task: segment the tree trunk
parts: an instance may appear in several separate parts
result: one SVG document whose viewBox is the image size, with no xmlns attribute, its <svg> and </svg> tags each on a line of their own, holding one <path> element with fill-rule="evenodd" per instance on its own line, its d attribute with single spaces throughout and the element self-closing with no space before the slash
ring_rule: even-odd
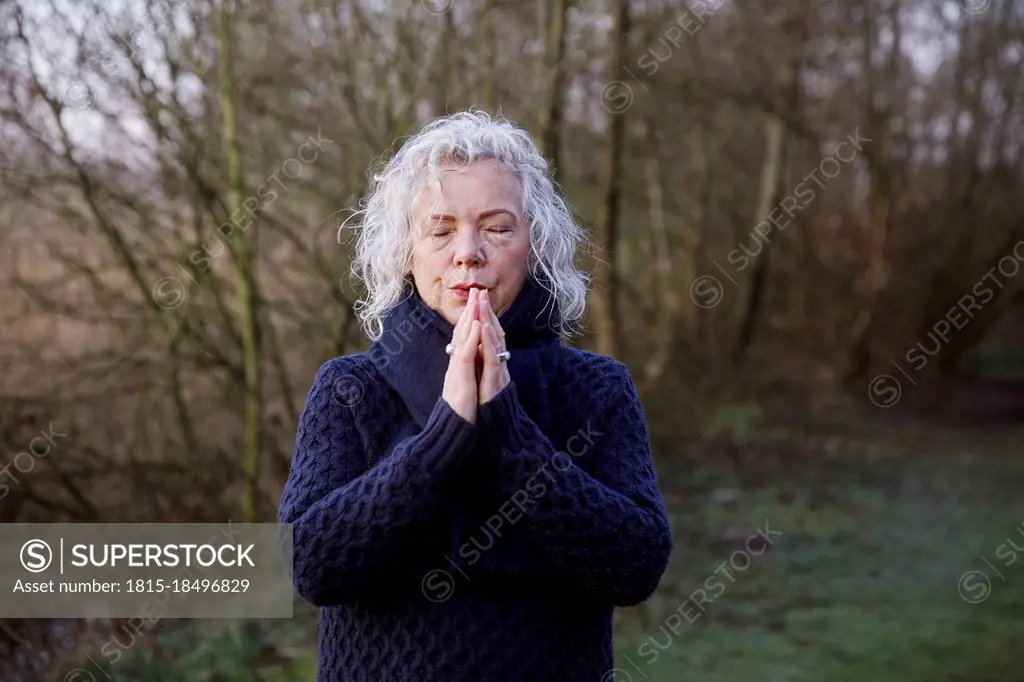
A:
<svg viewBox="0 0 1024 682">
<path fill-rule="evenodd" d="M 779 235 L 774 232 L 774 226 L 769 222 L 771 230 L 763 237 L 754 230 L 743 239 L 764 239 L 764 245 L 753 258 L 753 269 L 748 287 L 741 287 L 740 292 L 746 291 L 746 295 L 739 298 L 738 311 L 740 320 L 738 336 L 733 351 L 733 361 L 738 364 L 742 363 L 751 342 L 763 299 L 770 259 L 769 255 L 772 245 Z M 754 218 L 756 226 L 767 220 L 778 199 L 783 162 L 785 126 L 781 118 L 769 114 L 765 125 L 766 137 L 764 162 L 762 168 L 758 202 Z"/>
<path fill-rule="evenodd" d="M 655 317 L 653 332 L 653 351 L 645 368 L 645 378 L 647 382 L 654 382 L 662 374 L 671 349 L 674 325 L 679 307 L 679 296 L 677 290 L 672 287 L 669 280 L 672 266 L 664 206 L 664 186 L 659 155 L 659 140 L 654 128 L 655 122 L 652 116 L 645 125 L 649 155 L 645 163 L 647 185 L 648 208 L 650 224 L 649 252 L 645 261 L 653 265 L 651 289 L 656 310 L 662 311 Z M 682 267 L 680 275 L 683 281 L 692 281 L 694 273 Z M 687 314 L 691 316 L 693 308 L 688 306 Z"/>
<path fill-rule="evenodd" d="M 444 13 L 442 33 L 440 37 L 440 53 L 438 57 L 438 67 L 439 71 L 435 88 L 435 96 L 434 109 L 436 115 L 441 116 L 450 113 L 449 100 L 453 73 L 455 69 L 454 64 L 454 54 L 455 32 L 453 12 L 449 11 Z"/>
<path fill-rule="evenodd" d="M 851 383 L 864 377 L 874 365 L 873 344 L 877 306 L 888 284 L 888 266 L 886 254 L 892 223 L 892 197 L 898 196 L 899 188 L 894 186 L 895 175 L 889 157 L 887 123 L 892 106 L 892 93 L 888 92 L 881 107 L 876 102 L 876 96 L 882 87 L 893 87 L 898 75 L 902 41 L 899 19 L 899 2 L 889 7 L 889 18 L 893 26 L 893 38 L 884 72 L 880 73 L 873 66 L 873 55 L 879 26 L 870 1 L 865 0 L 862 25 L 863 31 L 862 67 L 864 71 L 866 84 L 865 119 L 868 125 L 872 142 L 864 151 L 871 178 L 868 215 L 865 222 L 868 244 L 868 262 L 859 283 L 860 303 L 848 341 L 845 366 L 843 376 L 846 382 Z"/>
<path fill-rule="evenodd" d="M 696 150 L 693 160 L 698 185 L 693 188 L 694 198 L 687 217 L 691 229 L 684 233 L 690 235 L 689 244 L 684 244 L 681 248 L 688 249 L 687 253 L 694 263 L 694 272 L 704 271 L 710 267 L 711 260 L 710 249 L 711 220 L 713 215 L 714 185 L 716 166 L 710 161 L 714 157 L 710 127 L 706 118 L 702 118 L 690 134 L 690 147 Z M 713 346 L 714 336 L 712 309 L 704 306 L 695 306 L 694 315 L 694 327 L 690 332 L 690 339 L 702 352 Z M 694 280 L 681 282 L 681 286 L 685 287 L 692 301 L 690 289 L 693 285 Z"/>
<path fill-rule="evenodd" d="M 499 65 L 497 19 L 497 10 L 493 5 L 489 5 L 480 19 L 483 26 L 483 33 L 486 37 L 486 62 L 487 66 L 485 74 L 484 91 L 483 97 L 486 109 L 490 112 L 496 112 L 499 106 L 499 98 L 497 88 L 497 82 Z"/>
<path fill-rule="evenodd" d="M 543 126 L 543 149 L 551 164 L 552 177 L 557 182 L 561 176 L 561 132 L 563 116 L 565 70 L 564 59 L 568 23 L 567 16 L 572 0 L 555 0 L 552 10 L 552 20 L 548 27 L 545 51 L 546 73 L 548 79 L 547 104 Z"/>
<path fill-rule="evenodd" d="M 607 127 L 602 199 L 597 226 L 598 240 L 606 255 L 606 262 L 597 264 L 594 275 L 595 289 L 593 293 L 594 320 L 597 334 L 597 352 L 605 355 L 614 356 L 618 353 L 618 333 L 620 321 L 617 298 L 618 291 L 617 270 L 618 217 L 621 195 L 621 171 L 624 141 L 626 112 L 616 113 L 609 111 L 606 117 Z M 607 67 L 610 80 L 614 79 L 624 65 L 627 39 L 630 29 L 629 0 L 618 0 L 613 50 Z"/>
<path fill-rule="evenodd" d="M 219 84 L 218 93 L 223 115 L 223 127 L 228 173 L 230 213 L 238 299 L 242 318 L 241 328 L 244 372 L 244 456 L 243 469 L 246 478 L 243 502 L 243 522 L 251 523 L 258 522 L 260 513 L 260 481 L 262 457 L 262 383 L 258 292 L 253 271 L 255 244 L 250 245 L 243 230 L 234 223 L 234 216 L 242 210 L 246 193 L 238 135 L 238 129 L 233 94 L 233 68 L 231 58 L 231 41 L 229 0 L 222 0 L 219 8 L 218 19 Z"/>
<path fill-rule="evenodd" d="M 871 194 L 871 206 L 866 225 L 869 241 L 868 265 L 861 281 L 862 300 L 850 336 L 845 378 L 850 382 L 863 377 L 869 372 L 873 362 L 872 343 L 876 304 L 887 284 L 888 275 L 885 254 L 888 239 L 891 210 L 891 202 L 884 182 L 874 173 Z"/>
</svg>

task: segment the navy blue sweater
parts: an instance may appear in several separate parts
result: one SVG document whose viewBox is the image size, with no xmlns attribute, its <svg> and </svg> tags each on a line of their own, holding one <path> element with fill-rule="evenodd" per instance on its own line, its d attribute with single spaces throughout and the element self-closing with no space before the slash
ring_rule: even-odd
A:
<svg viewBox="0 0 1024 682">
<path fill-rule="evenodd" d="M 612 608 L 640 603 L 650 597 L 666 568 L 673 542 L 650 451 L 646 422 L 630 375 L 620 361 L 565 346 L 542 313 L 552 304 L 545 291 L 531 280 L 501 321 L 512 356 L 508 362 L 512 383 L 479 409 L 475 425 L 459 417 L 441 397 L 452 326 L 425 305 L 412 288 L 387 318 L 382 336 L 367 352 L 331 359 L 319 371 L 301 414 L 291 472 L 282 496 L 278 520 L 293 524 L 294 582 L 299 595 L 321 609 L 317 682 L 544 682 L 605 682 L 612 666 Z"/>
</svg>

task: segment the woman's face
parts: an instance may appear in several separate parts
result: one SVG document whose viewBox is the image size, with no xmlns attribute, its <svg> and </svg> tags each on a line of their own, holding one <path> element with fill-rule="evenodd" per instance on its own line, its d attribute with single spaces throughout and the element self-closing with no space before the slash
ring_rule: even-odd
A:
<svg viewBox="0 0 1024 682">
<path fill-rule="evenodd" d="M 516 175 L 495 160 L 476 161 L 466 169 L 455 164 L 441 165 L 441 183 L 431 179 L 412 210 L 414 240 L 412 255 L 412 273 L 418 293 L 425 302 L 454 326 L 467 303 L 471 285 L 488 290 L 492 308 L 498 316 L 509 308 L 519 293 L 528 274 L 529 226 L 523 221 L 521 193 Z"/>
</svg>

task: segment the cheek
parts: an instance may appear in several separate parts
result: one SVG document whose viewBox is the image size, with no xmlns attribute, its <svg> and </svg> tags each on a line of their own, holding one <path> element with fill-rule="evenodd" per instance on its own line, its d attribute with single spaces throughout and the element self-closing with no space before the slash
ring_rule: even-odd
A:
<svg viewBox="0 0 1024 682">
<path fill-rule="evenodd" d="M 434 248 L 426 247 L 419 247 L 414 254 L 414 268 L 419 272 L 429 276 L 438 277 L 440 276 L 444 261 L 444 253 Z"/>
<path fill-rule="evenodd" d="M 514 268 L 518 266 L 520 262 L 525 263 L 526 256 L 529 250 L 529 241 L 518 238 L 512 239 L 498 239 L 485 243 L 486 254 L 491 260 L 500 261 L 503 268 Z"/>
<path fill-rule="evenodd" d="M 497 257 L 500 261 L 502 270 L 506 278 L 517 279 L 523 277 L 528 270 L 529 242 L 524 243 L 516 242 L 503 245 L 496 253 Z"/>
<path fill-rule="evenodd" d="M 432 250 L 417 246 L 412 255 L 411 268 L 412 274 L 420 294 L 431 307 L 436 309 L 442 303 L 443 293 L 442 283 L 444 274 L 443 258 L 439 258 L 438 254 Z"/>
</svg>

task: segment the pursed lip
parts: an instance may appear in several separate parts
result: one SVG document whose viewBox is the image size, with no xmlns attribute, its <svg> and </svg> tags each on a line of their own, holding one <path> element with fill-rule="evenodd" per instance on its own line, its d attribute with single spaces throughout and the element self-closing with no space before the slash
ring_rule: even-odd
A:
<svg viewBox="0 0 1024 682">
<path fill-rule="evenodd" d="M 475 288 L 481 290 L 488 290 L 488 288 L 481 284 L 475 283 L 461 283 L 451 286 L 450 288 L 458 298 L 468 299 L 471 289 Z"/>
<path fill-rule="evenodd" d="M 451 286 L 450 288 L 455 291 L 460 291 L 468 293 L 470 289 L 474 288 L 482 290 L 488 290 L 489 288 L 481 284 L 475 283 L 461 283 Z"/>
</svg>

